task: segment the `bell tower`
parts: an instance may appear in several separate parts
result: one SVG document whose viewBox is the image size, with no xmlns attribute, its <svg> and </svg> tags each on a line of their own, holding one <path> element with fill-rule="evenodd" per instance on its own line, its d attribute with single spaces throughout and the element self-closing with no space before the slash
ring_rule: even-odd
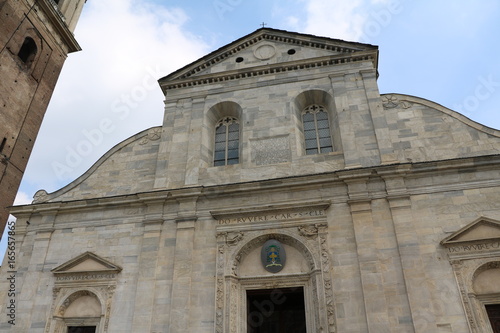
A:
<svg viewBox="0 0 500 333">
<path fill-rule="evenodd" d="M 20 183 L 55 85 L 67 55 L 82 49 L 72 35 L 86 0 L 0 0 L 0 164 L 0 233 L 4 229 L 8 216 L 8 207 L 12 205 Z"/>
</svg>

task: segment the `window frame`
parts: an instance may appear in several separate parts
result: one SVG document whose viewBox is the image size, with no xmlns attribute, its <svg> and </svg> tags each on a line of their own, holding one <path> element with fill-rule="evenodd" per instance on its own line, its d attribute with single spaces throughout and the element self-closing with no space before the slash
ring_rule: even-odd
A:
<svg viewBox="0 0 500 333">
<path fill-rule="evenodd" d="M 215 126 L 214 131 L 214 136 L 213 143 L 214 141 L 213 156 L 213 166 L 225 166 L 239 164 L 240 162 L 240 138 L 241 128 L 238 118 L 230 116 L 225 116 L 218 121 Z M 236 151 L 237 157 L 230 157 L 231 151 Z M 230 126 L 237 125 L 236 131 L 231 131 Z M 237 131 L 236 138 L 231 138 L 231 133 L 235 133 Z M 218 132 L 219 129 L 223 127 L 223 125 L 225 129 L 223 133 Z M 223 145 L 223 149 L 218 149 L 217 146 L 219 145 Z M 223 159 L 217 156 L 223 153 Z M 223 140 L 218 135 L 224 135 Z"/>
<path fill-rule="evenodd" d="M 301 114 L 302 120 L 302 125 L 304 140 L 304 150 L 306 155 L 314 155 L 334 152 L 334 147 L 332 138 L 330 118 L 327 108 L 319 104 L 310 104 L 302 110 Z M 314 138 L 308 138 L 307 132 L 314 133 Z M 304 118 L 308 115 L 312 115 L 312 120 L 307 120 Z M 315 146 L 308 146 L 308 142 L 315 142 Z M 324 115 L 325 119 L 319 119 L 318 115 Z M 326 136 L 321 136 L 322 132 L 328 131 Z M 309 126 L 314 125 L 313 129 L 308 127 L 307 123 Z M 326 123 L 327 127 L 323 127 Z"/>
</svg>

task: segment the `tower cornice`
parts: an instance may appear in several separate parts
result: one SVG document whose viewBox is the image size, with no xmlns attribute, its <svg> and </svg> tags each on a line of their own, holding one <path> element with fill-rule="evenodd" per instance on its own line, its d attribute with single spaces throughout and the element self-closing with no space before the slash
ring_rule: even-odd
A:
<svg viewBox="0 0 500 333">
<path fill-rule="evenodd" d="M 68 47 L 68 53 L 76 52 L 81 50 L 80 46 L 76 40 L 73 34 L 69 29 L 62 15 L 54 4 L 51 0 L 38 0 L 34 3 L 41 9 L 48 19 L 54 28 L 56 32 L 60 35 L 61 39 L 65 42 Z"/>
</svg>

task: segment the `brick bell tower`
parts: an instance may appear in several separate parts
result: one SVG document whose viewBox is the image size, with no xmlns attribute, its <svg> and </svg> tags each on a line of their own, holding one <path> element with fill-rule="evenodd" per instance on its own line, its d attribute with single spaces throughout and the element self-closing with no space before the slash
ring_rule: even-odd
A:
<svg viewBox="0 0 500 333">
<path fill-rule="evenodd" d="M 3 231 L 8 218 L 8 207 L 12 205 L 20 183 L 55 85 L 67 55 L 81 49 L 73 35 L 74 30 L 86 0 L 0 0 L 0 232 Z"/>
</svg>

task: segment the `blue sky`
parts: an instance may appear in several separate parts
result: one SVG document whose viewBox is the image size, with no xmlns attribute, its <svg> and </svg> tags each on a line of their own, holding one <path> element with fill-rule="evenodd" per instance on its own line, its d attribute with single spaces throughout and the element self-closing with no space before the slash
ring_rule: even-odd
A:
<svg viewBox="0 0 500 333">
<path fill-rule="evenodd" d="M 88 0 L 75 33 L 83 51 L 69 55 L 49 106 L 24 177 L 17 200 L 18 204 L 28 203 L 39 188 L 53 192 L 77 178 L 109 149 L 128 137 L 144 129 L 161 124 L 163 113 L 162 95 L 156 80 L 218 48 L 260 28 L 262 21 L 268 27 L 378 45 L 380 49 L 379 80 L 380 93 L 401 93 L 423 97 L 458 111 L 477 122 L 500 129 L 500 2 L 495 0 L 442 0 L 438 1 L 380 0 L 188 0 Z M 127 97 L 134 94 L 136 98 L 129 106 L 127 114 L 117 113 L 117 107 L 124 104 Z M 100 128 L 106 128 L 101 134 L 92 136 Z M 75 155 L 75 151 L 85 152 Z"/>
</svg>

